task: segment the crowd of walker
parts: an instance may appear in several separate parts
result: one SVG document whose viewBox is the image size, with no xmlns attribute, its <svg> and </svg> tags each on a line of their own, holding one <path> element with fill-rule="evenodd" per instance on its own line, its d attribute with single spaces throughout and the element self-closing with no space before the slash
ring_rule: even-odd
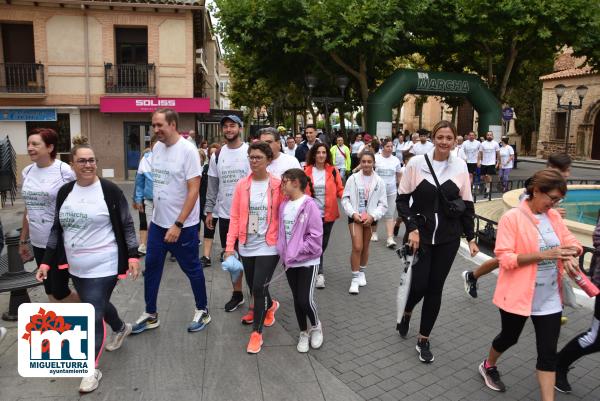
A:
<svg viewBox="0 0 600 401">
<path fill-rule="evenodd" d="M 175 259 L 190 281 L 196 307 L 187 331 L 201 332 L 210 322 L 203 268 L 210 267 L 214 235 L 218 226 L 222 250 L 220 262 L 243 266 L 241 274 L 232 275 L 232 297 L 223 307 L 229 313 L 249 302 L 240 323 L 253 326 L 245 351 L 259 354 L 281 304 L 270 295 L 269 286 L 280 262 L 290 287 L 299 328 L 297 351 L 303 353 L 322 347 L 327 322 L 321 322 L 313 291 L 325 288 L 324 254 L 340 210 L 346 215 L 351 240 L 349 294 L 357 295 L 367 282 L 370 242 L 377 241 L 376 224 L 381 220 L 385 226 L 387 248 L 396 248 L 400 224 L 406 225 L 402 241 L 418 258 L 414 265 L 407 302 L 397 329 L 403 339 L 408 335 L 413 308 L 422 301 L 416 348 L 421 363 L 435 362 L 429 340 L 441 307 L 444 285 L 463 237 L 473 257 L 479 250 L 475 240 L 472 189 L 475 176 L 482 175 L 488 192 L 492 177 L 499 168 L 502 186 L 506 185 L 515 154 L 505 140 L 500 147 L 489 132 L 485 140 L 476 140 L 473 131 L 464 142 L 451 122 L 439 121 L 430 134 L 423 131 L 411 136 L 379 139 L 359 133 L 348 147 L 341 135 L 330 145 L 325 137 L 319 138 L 314 126 L 307 126 L 304 133 L 285 138 L 285 129 L 265 128 L 249 142 L 242 141 L 242 122 L 235 114 L 221 119 L 224 144 L 200 145 L 178 133 L 178 114 L 172 109 L 159 109 L 153 113 L 151 146 L 142 157 L 136 179 L 133 206 L 140 214 L 140 245 L 126 197 L 117 185 L 97 176 L 97 157 L 84 137 L 73 142 L 71 165 L 56 159 L 57 134 L 51 129 L 38 128 L 29 133 L 27 150 L 33 163 L 24 169 L 22 193 L 26 207 L 21 234 L 20 254 L 25 261 L 33 257 L 39 267 L 37 273 L 50 302 L 89 302 L 95 307 L 96 368 L 93 375 L 82 379 L 79 391 L 90 392 L 98 387 L 102 374 L 97 365 L 103 350 L 117 351 L 128 336 L 160 327 L 157 299 L 167 253 Z M 596 297 L 592 326 L 557 352 L 562 313 L 561 286 L 563 276 L 580 274 L 577 259 L 583 248 L 564 223 L 564 211 L 557 206 L 566 194 L 570 157 L 558 154 L 528 180 L 519 206 L 505 213 L 499 223 L 495 248 L 496 257 L 473 272 L 463 272 L 466 292 L 476 298 L 478 277 L 500 268 L 493 300 L 500 313 L 500 330 L 478 368 L 486 387 L 500 392 L 506 391 L 496 365 L 501 355 L 517 342 L 528 316 L 535 326 L 537 350 L 536 370 L 542 400 L 554 400 L 554 391 L 571 392 L 566 372 L 578 358 L 600 350 L 600 303 Z M 143 275 L 145 309 L 134 323 L 124 323 L 110 297 L 120 278 L 137 278 L 141 273 L 139 258 L 146 255 Z M 600 258 L 594 257 L 594 284 L 600 285 Z M 600 249 L 600 223 L 594 234 L 594 246 Z M 243 277 L 249 290 L 250 300 L 244 298 Z M 113 331 L 107 342 L 105 321 Z"/>
</svg>

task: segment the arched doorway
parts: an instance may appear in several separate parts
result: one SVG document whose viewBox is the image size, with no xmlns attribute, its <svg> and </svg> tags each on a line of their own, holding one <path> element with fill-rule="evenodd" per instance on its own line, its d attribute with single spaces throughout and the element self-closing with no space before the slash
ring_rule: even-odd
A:
<svg viewBox="0 0 600 401">
<path fill-rule="evenodd" d="M 400 102 L 406 94 L 465 96 L 477 111 L 479 116 L 478 131 L 480 135 L 484 135 L 487 131 L 501 131 L 501 106 L 499 102 L 479 77 L 473 74 L 448 73 L 444 72 L 429 72 L 403 69 L 398 70 L 383 83 L 374 93 L 369 96 L 367 103 L 367 132 L 383 137 L 391 135 L 392 121 L 392 108 Z"/>
<path fill-rule="evenodd" d="M 591 159 L 600 160 L 600 111 L 599 109 L 595 116 L 594 122 L 592 142 L 591 155 Z"/>
</svg>

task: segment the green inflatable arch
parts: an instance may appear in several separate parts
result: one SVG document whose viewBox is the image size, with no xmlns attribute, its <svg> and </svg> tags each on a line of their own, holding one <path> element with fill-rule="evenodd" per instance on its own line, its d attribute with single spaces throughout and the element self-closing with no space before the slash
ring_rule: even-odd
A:
<svg viewBox="0 0 600 401">
<path fill-rule="evenodd" d="M 479 116 L 478 131 L 480 136 L 491 130 L 498 137 L 501 131 L 501 106 L 499 102 L 478 76 L 471 74 L 450 73 L 442 72 L 431 72 L 402 69 L 398 70 L 381 85 L 374 93 L 369 96 L 367 104 L 367 132 L 382 137 L 391 136 L 392 130 L 392 109 L 403 99 L 406 94 L 435 95 L 450 95 L 466 97 L 477 111 Z"/>
</svg>

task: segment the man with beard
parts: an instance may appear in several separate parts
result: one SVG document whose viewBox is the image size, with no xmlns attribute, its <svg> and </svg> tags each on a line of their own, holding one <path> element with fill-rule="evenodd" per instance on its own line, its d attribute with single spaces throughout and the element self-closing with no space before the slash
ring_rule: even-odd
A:
<svg viewBox="0 0 600 401">
<path fill-rule="evenodd" d="M 306 141 L 301 143 L 297 148 L 295 154 L 302 167 L 306 164 L 306 159 L 308 152 L 318 140 L 317 138 L 317 134 L 315 126 L 311 124 L 308 124 L 305 129 Z"/>
<path fill-rule="evenodd" d="M 218 218 L 219 233 L 222 250 L 226 247 L 227 234 L 229 229 L 231 202 L 237 182 L 248 175 L 250 171 L 248 156 L 248 144 L 243 142 L 240 136 L 243 124 L 239 117 L 235 115 L 230 115 L 223 118 L 220 123 L 226 144 L 210 158 L 208 173 L 208 184 L 205 208 L 206 214 L 206 226 L 213 230 Z M 232 312 L 244 303 L 242 288 L 243 273 L 233 285 L 233 291 L 232 298 L 225 305 L 225 312 Z"/>
<path fill-rule="evenodd" d="M 488 131 L 486 135 L 486 140 L 481 144 L 479 153 L 478 164 L 481 169 L 481 174 L 484 175 L 484 179 L 486 187 L 485 191 L 488 193 L 491 191 L 491 186 L 492 176 L 496 174 L 496 169 L 499 168 L 499 161 L 500 159 L 499 154 L 500 148 L 498 143 L 493 138 L 493 132 Z"/>
<path fill-rule="evenodd" d="M 480 151 L 481 143 L 477 140 L 474 132 L 470 131 L 468 134 L 467 139 L 463 144 L 463 149 L 466 156 L 466 161 L 470 179 L 471 186 L 473 185 L 474 177 L 477 171 L 477 165 Z"/>
</svg>

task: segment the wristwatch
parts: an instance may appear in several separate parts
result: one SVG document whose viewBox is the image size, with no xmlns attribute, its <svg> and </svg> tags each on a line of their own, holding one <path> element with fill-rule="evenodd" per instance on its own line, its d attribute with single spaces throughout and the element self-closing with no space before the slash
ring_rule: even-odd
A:
<svg viewBox="0 0 600 401">
<path fill-rule="evenodd" d="M 175 224 L 178 228 L 182 229 L 180 228 L 183 228 L 184 224 L 183 223 L 179 221 L 175 221 L 174 226 Z"/>
</svg>

